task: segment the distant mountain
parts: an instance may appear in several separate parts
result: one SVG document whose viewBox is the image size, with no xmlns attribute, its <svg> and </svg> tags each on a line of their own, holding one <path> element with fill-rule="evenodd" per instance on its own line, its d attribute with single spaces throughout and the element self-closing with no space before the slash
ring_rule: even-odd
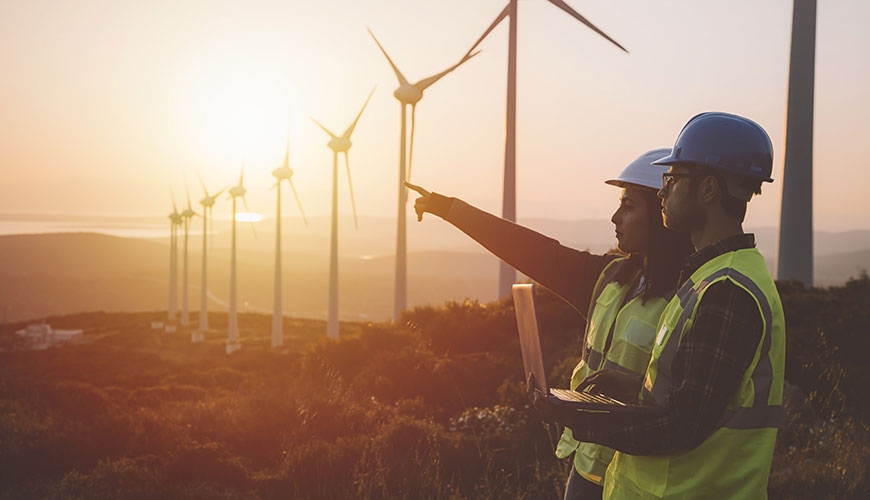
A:
<svg viewBox="0 0 870 500">
<path fill-rule="evenodd" d="M 150 311 L 167 310 L 169 249 L 163 240 L 144 240 L 89 233 L 44 234 L 0 236 L 0 320 L 9 321 L 86 311 Z M 415 238 L 408 259 L 408 307 L 469 298 L 488 302 L 496 299 L 498 261 L 446 222 L 426 220 L 425 229 L 408 235 Z M 343 320 L 387 320 L 392 314 L 394 268 L 393 226 L 363 218 L 361 224 L 370 224 L 365 239 L 350 231 L 340 242 L 340 312 Z M 325 319 L 327 303 L 328 240 L 322 237 L 289 232 L 285 233 L 284 274 L 284 312 L 290 316 Z M 818 233 L 815 272 L 817 286 L 840 284 L 870 269 L 870 230 L 844 233 Z M 240 310 L 271 311 L 274 261 L 271 235 L 261 233 L 258 241 L 248 234 L 239 251 L 238 291 Z M 612 246 L 609 223 L 589 221 L 530 220 L 526 224 L 573 247 L 601 253 Z M 209 253 L 209 291 L 215 296 L 208 307 L 221 311 L 228 295 L 229 256 L 227 247 L 216 244 Z M 201 238 L 191 238 L 188 257 L 189 311 L 198 311 L 201 258 Z M 758 243 L 773 270 L 771 231 L 757 230 Z M 839 253 L 821 253 L 818 249 L 844 248 Z M 179 287 L 182 282 L 182 258 L 179 254 Z"/>
</svg>

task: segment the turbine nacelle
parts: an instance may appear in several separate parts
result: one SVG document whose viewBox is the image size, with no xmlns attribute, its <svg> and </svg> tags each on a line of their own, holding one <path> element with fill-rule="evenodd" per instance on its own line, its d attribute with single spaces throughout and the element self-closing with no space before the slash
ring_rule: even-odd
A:
<svg viewBox="0 0 870 500">
<path fill-rule="evenodd" d="M 288 180 L 292 178 L 293 174 L 293 170 L 286 166 L 282 166 L 277 168 L 272 171 L 272 175 L 277 178 L 279 182 L 282 180 Z"/>
<path fill-rule="evenodd" d="M 352 145 L 352 143 L 349 137 L 333 137 L 327 144 L 330 149 L 337 153 L 347 153 Z"/>
<path fill-rule="evenodd" d="M 247 190 L 244 186 L 240 185 L 238 185 L 231 188 L 230 188 L 228 192 L 231 197 L 242 197 L 246 194 Z"/>
<path fill-rule="evenodd" d="M 414 105 L 422 99 L 423 95 L 423 91 L 411 84 L 405 83 L 407 84 L 402 84 L 395 90 L 393 94 L 395 98 L 404 104 L 410 105 Z"/>
</svg>

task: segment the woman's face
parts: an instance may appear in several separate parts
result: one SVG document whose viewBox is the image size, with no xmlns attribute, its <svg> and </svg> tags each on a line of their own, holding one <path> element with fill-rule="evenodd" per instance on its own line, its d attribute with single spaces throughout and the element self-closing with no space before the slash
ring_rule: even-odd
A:
<svg viewBox="0 0 870 500">
<path fill-rule="evenodd" d="M 625 253 L 635 253 L 646 254 L 650 238 L 649 215 L 649 209 L 642 195 L 642 187 L 625 186 L 622 191 L 619 207 L 610 219 L 615 226 L 618 249 Z"/>
</svg>

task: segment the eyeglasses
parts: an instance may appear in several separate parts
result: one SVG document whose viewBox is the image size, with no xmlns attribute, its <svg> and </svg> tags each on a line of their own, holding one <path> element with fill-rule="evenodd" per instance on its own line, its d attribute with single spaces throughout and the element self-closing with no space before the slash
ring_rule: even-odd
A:
<svg viewBox="0 0 870 500">
<path fill-rule="evenodd" d="M 679 172 L 666 172 L 662 174 L 662 190 L 667 190 L 671 188 L 674 184 L 677 178 L 683 177 L 688 178 L 698 177 L 698 175 L 693 173 Z"/>
</svg>

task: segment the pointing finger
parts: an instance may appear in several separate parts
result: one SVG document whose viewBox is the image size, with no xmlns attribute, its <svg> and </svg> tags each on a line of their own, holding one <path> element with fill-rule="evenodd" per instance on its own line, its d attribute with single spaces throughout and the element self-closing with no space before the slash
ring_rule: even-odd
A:
<svg viewBox="0 0 870 500">
<path fill-rule="evenodd" d="M 427 198 L 430 194 L 430 192 L 423 188 L 405 181 L 404 184 L 406 187 L 415 191 L 419 194 Z"/>
</svg>

